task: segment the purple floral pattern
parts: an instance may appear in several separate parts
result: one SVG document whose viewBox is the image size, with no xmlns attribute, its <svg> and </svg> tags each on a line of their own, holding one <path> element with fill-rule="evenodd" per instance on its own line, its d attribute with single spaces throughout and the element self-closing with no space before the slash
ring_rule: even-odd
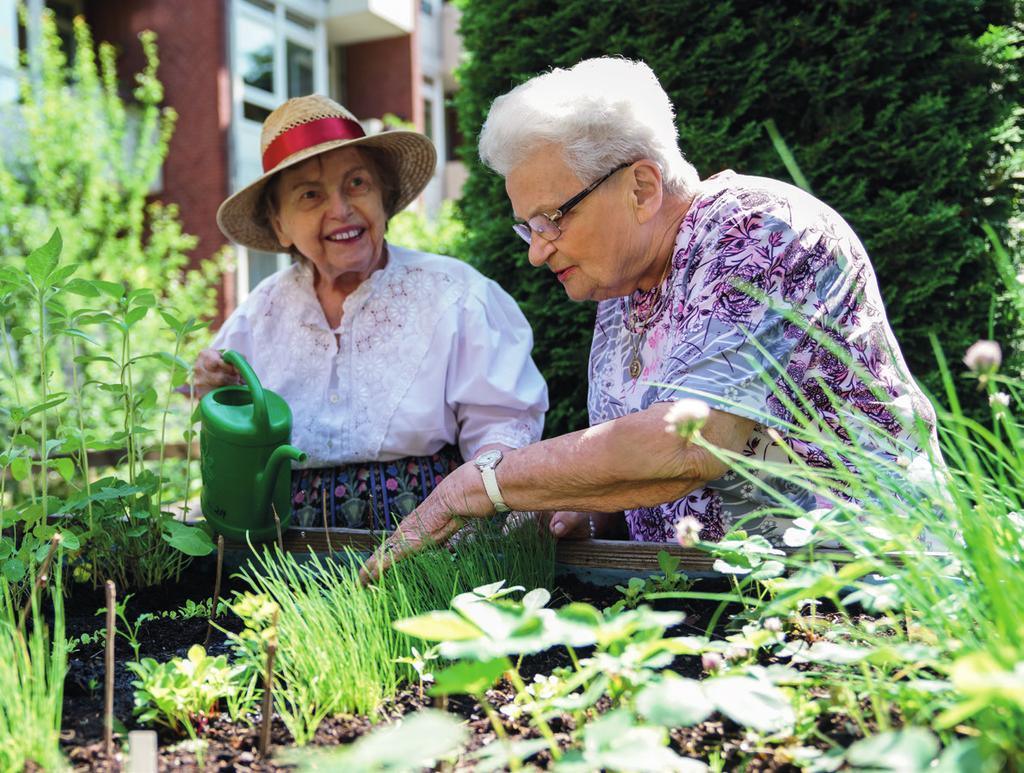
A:
<svg viewBox="0 0 1024 773">
<path fill-rule="evenodd" d="M 455 446 L 446 446 L 429 457 L 410 457 L 384 462 L 357 463 L 332 467 L 294 470 L 292 480 L 293 517 L 296 526 L 323 526 L 325 500 L 327 524 L 332 527 L 363 528 L 375 530 L 391 530 L 423 501 L 439 482 L 463 462 Z"/>
<path fill-rule="evenodd" d="M 799 420 L 793 410 L 846 439 L 890 459 L 921 453 L 904 426 L 915 415 L 934 428 L 934 411 L 912 381 L 885 315 L 873 270 L 858 237 L 837 213 L 805 192 L 782 182 L 724 172 L 704 181 L 679 229 L 669 275 L 649 294 L 665 300 L 670 312 L 651 318 L 643 338 L 641 375 L 634 380 L 629 373 L 636 310 L 650 300 L 641 294 L 599 303 L 591 354 L 589 408 L 592 425 L 685 396 L 698 396 L 717 409 L 757 421 L 745 454 L 782 462 L 788 453 L 777 446 L 772 434 L 813 467 L 831 467 L 827 454 L 813 444 L 786 436 L 785 425 Z M 704 523 L 703 539 L 718 539 L 736 522 L 777 542 L 774 520 L 757 514 L 772 503 L 761 491 L 731 472 L 676 502 L 626 512 L 632 540 L 662 541 L 674 538 L 674 523 L 686 514 Z M 781 481 L 770 481 L 807 510 L 824 502 Z M 831 348 L 844 352 L 858 368 L 847 367 Z M 838 416 L 829 395 L 835 395 L 844 415 Z M 857 376 L 856 370 L 869 374 L 869 384 Z M 800 397 L 788 385 L 788 379 L 797 385 Z"/>
</svg>

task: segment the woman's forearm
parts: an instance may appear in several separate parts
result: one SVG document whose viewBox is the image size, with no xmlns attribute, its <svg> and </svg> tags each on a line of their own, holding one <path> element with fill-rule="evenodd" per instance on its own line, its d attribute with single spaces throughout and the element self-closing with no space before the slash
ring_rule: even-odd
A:
<svg viewBox="0 0 1024 773">
<path fill-rule="evenodd" d="M 664 416 L 671 404 L 659 403 L 646 410 L 584 430 L 537 443 L 507 454 L 495 472 L 505 500 L 515 510 L 581 510 L 612 511 L 659 504 L 677 499 L 723 474 L 726 468 L 705 450 L 665 431 Z M 752 421 L 713 410 L 701 434 L 712 444 L 735 451 L 741 450 L 753 427 Z"/>
</svg>

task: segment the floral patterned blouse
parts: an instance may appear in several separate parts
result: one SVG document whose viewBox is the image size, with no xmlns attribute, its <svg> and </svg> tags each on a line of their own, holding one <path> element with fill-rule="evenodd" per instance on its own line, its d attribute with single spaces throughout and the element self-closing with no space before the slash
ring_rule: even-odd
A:
<svg viewBox="0 0 1024 773">
<path fill-rule="evenodd" d="M 778 428 L 785 443 L 811 466 L 831 466 L 819 447 L 787 436 L 781 428 L 794 419 L 761 375 L 777 372 L 771 360 L 779 363 L 819 412 L 819 420 L 842 435 L 844 428 L 819 383 L 826 383 L 861 419 L 847 424 L 860 446 L 891 459 L 922 456 L 904 425 L 916 416 L 934 428 L 934 411 L 911 379 L 887 320 L 872 266 L 854 231 L 835 211 L 800 189 L 778 181 L 724 171 L 703 182 L 678 231 L 671 265 L 659 288 L 599 303 L 590 361 L 589 412 L 592 425 L 645 409 L 656 403 L 696 395 L 717 409 L 757 421 L 743 453 L 772 461 L 784 461 L 789 457 L 770 437 L 766 427 Z M 674 524 L 688 514 L 703 522 L 703 539 L 719 539 L 738 519 L 750 517 L 743 527 L 778 544 L 780 527 L 770 518 L 757 518 L 757 511 L 774 503 L 758 489 L 732 472 L 675 502 L 625 512 L 632 540 L 667 541 L 674 538 Z M 871 376 L 873 390 L 814 336 L 806 332 L 809 327 L 822 331 Z M 808 511 L 828 503 L 780 481 L 773 486 Z M 635 380 L 629 373 L 635 351 L 643 367 Z M 783 310 L 796 314 L 804 324 L 789 320 Z M 780 375 L 775 389 L 790 391 Z M 878 389 L 890 399 L 876 399 Z M 736 285 L 757 288 L 753 294 Z M 767 359 L 751 339 L 771 356 Z"/>
</svg>

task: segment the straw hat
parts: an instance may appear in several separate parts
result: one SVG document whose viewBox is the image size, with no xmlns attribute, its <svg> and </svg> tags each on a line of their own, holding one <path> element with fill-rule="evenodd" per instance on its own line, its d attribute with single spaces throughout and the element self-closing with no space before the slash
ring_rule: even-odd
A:
<svg viewBox="0 0 1024 773">
<path fill-rule="evenodd" d="M 256 210 L 263 188 L 274 174 L 317 155 L 342 147 L 357 146 L 377 148 L 390 156 L 399 186 L 395 212 L 400 211 L 416 198 L 429 182 L 436 166 L 436 152 L 430 140 L 417 132 L 397 130 L 368 135 L 352 114 L 337 102 L 320 95 L 309 95 L 288 100 L 271 113 L 264 122 L 261 135 L 262 176 L 224 201 L 217 211 L 217 223 L 225 235 L 243 246 L 269 252 L 281 252 L 283 248 L 269 224 L 260 224 Z"/>
</svg>

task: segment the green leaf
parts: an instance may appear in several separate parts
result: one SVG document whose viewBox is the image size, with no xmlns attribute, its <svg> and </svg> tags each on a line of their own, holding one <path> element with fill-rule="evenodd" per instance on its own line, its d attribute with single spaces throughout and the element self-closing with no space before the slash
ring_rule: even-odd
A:
<svg viewBox="0 0 1024 773">
<path fill-rule="evenodd" d="M 66 401 L 68 397 L 67 393 L 62 393 L 53 396 L 44 401 L 31 406 L 27 411 L 25 415 L 26 418 L 36 414 L 50 409 Z"/>
<path fill-rule="evenodd" d="M 76 328 L 66 328 L 63 332 L 63 334 L 80 338 L 89 342 L 95 345 L 99 345 L 99 342 L 84 332 Z"/>
<path fill-rule="evenodd" d="M 7 580 L 13 583 L 18 582 L 25 577 L 27 569 L 26 564 L 21 560 L 17 558 L 8 558 L 2 565 L 0 569 Z"/>
<path fill-rule="evenodd" d="M 415 617 L 398 620 L 393 623 L 393 627 L 401 633 L 429 641 L 451 641 L 472 640 L 484 635 L 481 630 L 467 621 L 455 612 L 447 611 L 434 611 Z"/>
<path fill-rule="evenodd" d="M 119 299 L 123 297 L 125 293 L 125 287 L 120 283 L 101 280 L 92 280 L 92 283 L 97 290 L 115 299 Z"/>
<path fill-rule="evenodd" d="M 889 771 L 903 773 L 925 773 L 940 750 L 940 745 L 938 740 L 929 729 L 918 727 L 909 727 L 898 730 L 880 733 L 858 741 L 851 745 L 846 754 L 847 762 L 855 768 L 867 769 L 874 771 Z"/>
<path fill-rule="evenodd" d="M 540 609 L 546 606 L 550 600 L 551 596 L 550 592 L 543 588 L 537 588 L 525 594 L 521 602 L 526 610 L 535 610 Z"/>
<path fill-rule="evenodd" d="M 92 298 L 99 297 L 100 292 L 96 287 L 93 282 L 80 278 L 74 278 L 65 285 L 64 290 L 73 294 L 83 297 Z"/>
<path fill-rule="evenodd" d="M 73 551 L 81 548 L 81 541 L 79 537 L 75 532 L 68 529 L 60 529 L 62 540 L 62 545 L 64 549 Z"/>
<path fill-rule="evenodd" d="M 289 761 L 299 762 L 302 770 L 364 771 L 378 773 L 396 773 L 433 767 L 435 760 L 455 754 L 469 736 L 463 722 L 444 712 L 424 708 L 391 725 L 380 727 L 345 747 L 328 751 L 297 751 L 289 755 Z"/>
<path fill-rule="evenodd" d="M 130 309 L 125 316 L 125 324 L 130 328 L 147 316 L 151 307 L 147 306 L 137 306 Z"/>
<path fill-rule="evenodd" d="M 667 577 L 673 576 L 678 569 L 681 559 L 680 557 L 672 556 L 666 551 L 660 550 L 657 556 L 659 566 L 663 574 Z"/>
<path fill-rule="evenodd" d="M 37 287 L 44 287 L 47 279 L 57 266 L 62 248 L 62 241 L 59 229 L 56 229 L 46 244 L 32 251 L 26 260 L 26 267 Z"/>
<path fill-rule="evenodd" d="M 435 684 L 428 693 L 433 696 L 458 694 L 481 695 L 494 684 L 511 665 L 507 657 L 499 657 L 491 660 L 481 661 L 467 661 L 461 662 L 435 674 Z"/>
<path fill-rule="evenodd" d="M 707 696 L 720 711 L 738 724 L 763 732 L 774 732 L 792 725 L 795 720 L 795 714 L 788 700 L 781 690 L 768 682 L 743 676 L 724 676 L 703 680 L 702 686 Z"/>
<path fill-rule="evenodd" d="M 79 268 L 79 264 L 69 264 L 58 268 L 50 275 L 47 283 L 52 286 L 59 285 Z"/>
<path fill-rule="evenodd" d="M 31 472 L 31 460 L 25 457 L 16 457 L 11 462 L 11 473 L 15 481 L 23 481 L 27 479 Z"/>
<path fill-rule="evenodd" d="M 176 520 L 169 518 L 163 523 L 164 531 L 162 537 L 166 542 L 186 555 L 195 556 L 205 556 L 215 551 L 216 547 L 208 534 L 200 528 L 191 526 Z"/>
<path fill-rule="evenodd" d="M 157 311 L 167 325 L 176 333 L 180 333 L 183 328 L 185 323 L 182 322 L 169 312 L 161 309 Z"/>
<path fill-rule="evenodd" d="M 49 464 L 57 469 L 58 472 L 65 481 L 71 482 L 75 472 L 75 466 L 73 460 L 66 457 L 49 460 Z"/>
<path fill-rule="evenodd" d="M 705 694 L 700 683 L 695 680 L 677 677 L 669 672 L 664 672 L 663 679 L 646 687 L 637 695 L 636 702 L 637 711 L 651 722 L 670 728 L 691 726 L 703 721 L 714 712 L 715 707 Z"/>
</svg>

